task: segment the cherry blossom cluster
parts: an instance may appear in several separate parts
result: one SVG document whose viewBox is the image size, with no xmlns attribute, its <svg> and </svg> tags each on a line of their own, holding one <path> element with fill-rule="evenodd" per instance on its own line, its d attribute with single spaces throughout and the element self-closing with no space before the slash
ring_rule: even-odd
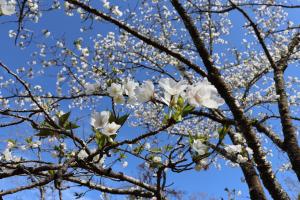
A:
<svg viewBox="0 0 300 200">
<path fill-rule="evenodd" d="M 190 86 L 185 80 L 176 81 L 170 78 L 161 78 L 158 83 L 161 88 L 163 89 L 164 93 L 164 97 L 157 97 L 155 90 L 154 84 L 151 80 L 147 80 L 140 84 L 131 79 L 127 78 L 120 83 L 113 83 L 108 87 L 107 91 L 109 96 L 113 98 L 115 104 L 121 104 L 125 103 L 125 97 L 128 96 L 127 103 L 132 104 L 138 104 L 158 100 L 162 101 L 166 105 L 171 107 L 174 102 L 177 102 L 178 98 L 180 97 L 187 101 L 191 106 L 198 107 L 205 106 L 203 107 L 214 109 L 224 104 L 224 100 L 220 98 L 216 89 L 213 85 L 211 85 L 207 79 L 198 82 Z M 98 88 L 98 84 L 92 84 L 88 83 L 85 85 L 86 89 L 86 93 L 89 94 L 96 92 Z"/>
<path fill-rule="evenodd" d="M 91 118 L 91 124 L 93 128 L 97 130 L 101 130 L 101 133 L 107 136 L 110 136 L 115 135 L 118 130 L 121 126 L 122 125 L 117 124 L 114 122 L 109 123 L 110 113 L 109 111 L 103 111 L 101 112 L 93 112 Z"/>
<path fill-rule="evenodd" d="M 15 12 L 16 1 L 14 0 L 0 0 L 0 15 L 11 15 L 15 14 L 16 10 Z"/>
</svg>

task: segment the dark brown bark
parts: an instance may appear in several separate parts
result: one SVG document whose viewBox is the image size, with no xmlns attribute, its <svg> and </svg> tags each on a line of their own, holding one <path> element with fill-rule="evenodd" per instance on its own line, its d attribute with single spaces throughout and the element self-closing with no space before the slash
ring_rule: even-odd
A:
<svg viewBox="0 0 300 200">
<path fill-rule="evenodd" d="M 290 57 L 293 53 L 295 49 L 299 46 L 300 40 L 300 33 L 297 33 L 292 39 L 288 46 L 288 50 L 286 54 L 282 56 L 280 60 L 275 64 L 277 64 L 274 68 L 274 79 L 277 96 L 279 94 L 278 105 L 284 138 L 284 144 L 283 148 L 287 153 L 289 157 L 293 169 L 297 176 L 300 182 L 300 150 L 299 146 L 295 127 L 293 125 L 292 119 L 291 117 L 287 94 L 285 90 L 284 70 L 288 67 L 288 61 Z"/>
<path fill-rule="evenodd" d="M 251 160 L 249 160 L 245 163 L 240 164 L 240 166 L 242 170 L 246 181 L 248 186 L 251 199 L 259 200 L 263 200 L 267 199 L 264 192 L 259 176 L 254 166 L 256 164 Z M 234 134 L 230 131 L 228 133 L 234 145 L 240 144 L 241 143 L 234 138 Z"/>
<path fill-rule="evenodd" d="M 285 90 L 285 83 L 282 70 L 280 69 L 275 69 L 274 72 L 274 78 L 275 82 L 276 92 L 279 96 L 278 102 L 278 106 L 280 114 L 283 134 L 284 134 L 284 146 L 283 148 L 287 153 L 289 157 L 290 161 L 292 165 L 292 168 L 297 175 L 299 181 L 300 179 L 300 149 L 298 145 L 298 142 L 295 128 L 293 125 L 289 109 L 289 105 L 287 97 Z"/>
<path fill-rule="evenodd" d="M 229 107 L 234 117 L 237 122 L 239 128 L 243 134 L 246 140 L 248 145 L 254 152 L 253 156 L 255 161 L 257 165 L 258 170 L 263 181 L 264 185 L 268 190 L 274 199 L 290 199 L 287 193 L 283 190 L 281 186 L 276 179 L 271 166 L 269 162 L 265 158 L 265 154 L 261 146 L 260 142 L 256 136 L 249 122 L 245 116 L 242 110 L 236 103 L 236 101 L 227 85 L 222 78 L 220 73 L 218 69 L 213 65 L 213 61 L 209 55 L 202 40 L 199 35 L 198 31 L 189 15 L 186 12 L 182 5 L 176 0 L 172 0 L 171 2 L 183 21 L 186 28 L 190 34 L 191 37 L 208 72 L 208 79 L 217 89 L 219 93 L 225 101 Z"/>
<path fill-rule="evenodd" d="M 295 47 L 296 49 L 300 42 L 300 34 L 298 33 L 294 36 L 288 46 L 288 50 L 286 54 L 282 55 L 281 59 L 277 62 L 275 62 L 270 53 L 258 27 L 252 20 L 248 14 L 242 9 L 233 3 L 231 2 L 232 5 L 246 18 L 250 25 L 253 29 L 256 36 L 270 64 L 274 71 L 274 79 L 277 96 L 279 94 L 278 105 L 281 120 L 283 135 L 284 133 L 284 144 L 282 149 L 288 154 L 292 167 L 298 178 L 300 181 L 300 149 L 298 143 L 295 127 L 293 125 L 290 113 L 287 95 L 285 90 L 284 71 L 287 67 L 289 58 L 293 54 Z"/>
</svg>

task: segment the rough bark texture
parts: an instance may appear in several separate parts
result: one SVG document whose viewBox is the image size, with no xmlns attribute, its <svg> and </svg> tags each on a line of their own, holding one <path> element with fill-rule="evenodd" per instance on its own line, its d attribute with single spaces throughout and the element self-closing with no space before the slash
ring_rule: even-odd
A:
<svg viewBox="0 0 300 200">
<path fill-rule="evenodd" d="M 297 135 L 296 134 L 296 130 L 292 123 L 291 115 L 290 115 L 288 99 L 285 90 L 285 83 L 282 70 L 280 69 L 275 69 L 274 72 L 274 78 L 275 82 L 276 92 L 279 96 L 278 102 L 278 106 L 280 114 L 281 121 L 283 134 L 284 134 L 284 146 L 283 148 L 287 153 L 290 159 L 291 164 L 293 169 L 297 175 L 299 181 L 300 179 L 300 149 L 298 145 Z"/>
<path fill-rule="evenodd" d="M 274 71 L 274 79 L 276 91 L 277 95 L 279 95 L 278 103 L 278 107 L 280 115 L 283 134 L 284 134 L 284 144 L 283 149 L 288 155 L 293 169 L 297 175 L 299 181 L 300 179 L 300 150 L 297 139 L 296 130 L 293 125 L 289 109 L 289 105 L 287 95 L 285 90 L 284 71 L 287 67 L 289 58 L 297 48 L 300 42 L 300 33 L 297 33 L 292 39 L 289 45 L 286 53 L 282 55 L 278 62 L 273 59 L 257 25 L 252 20 L 248 14 L 242 9 L 231 2 L 234 8 L 235 8 L 246 18 L 250 25 L 253 29 L 256 36 L 270 64 Z"/>
<path fill-rule="evenodd" d="M 242 170 L 249 189 L 249 193 L 252 200 L 265 200 L 267 199 L 264 192 L 263 187 L 260 180 L 259 176 L 254 166 L 255 166 L 255 163 L 251 160 L 249 160 L 245 163 L 240 164 L 240 166 Z M 241 143 L 234 138 L 234 134 L 230 131 L 228 133 L 233 143 L 233 144 L 237 145 Z"/>
</svg>

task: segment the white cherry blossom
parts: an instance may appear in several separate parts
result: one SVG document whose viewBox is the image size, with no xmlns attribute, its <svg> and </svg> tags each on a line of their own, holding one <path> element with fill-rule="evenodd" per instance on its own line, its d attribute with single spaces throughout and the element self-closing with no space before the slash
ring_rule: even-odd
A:
<svg viewBox="0 0 300 200">
<path fill-rule="evenodd" d="M 102 0 L 103 4 L 103 7 L 107 9 L 110 9 L 110 3 L 106 0 Z"/>
<path fill-rule="evenodd" d="M 123 85 L 125 94 L 129 96 L 130 97 L 136 96 L 135 95 L 135 90 L 138 85 L 138 83 L 131 79 L 127 79 L 125 80 Z"/>
<path fill-rule="evenodd" d="M 149 80 L 146 80 L 141 86 L 135 89 L 135 91 L 137 99 L 138 102 L 143 103 L 149 101 L 153 98 L 154 94 L 154 87 L 153 83 Z"/>
<path fill-rule="evenodd" d="M 77 156 L 78 156 L 78 158 L 83 160 L 84 159 L 88 157 L 88 155 L 86 151 L 84 150 L 80 150 L 80 151 Z"/>
<path fill-rule="evenodd" d="M 117 16 L 121 17 L 123 14 L 122 10 L 121 12 L 118 6 L 113 6 L 112 9 L 112 13 L 116 15 Z"/>
<path fill-rule="evenodd" d="M 198 107 L 203 106 L 209 108 L 215 109 L 219 107 L 220 105 L 224 104 L 224 100 L 221 98 L 219 96 L 216 88 L 212 85 L 205 79 L 204 80 L 188 88 L 187 96 L 189 103 L 193 106 Z"/>
<path fill-rule="evenodd" d="M 119 104 L 123 104 L 125 101 L 125 99 L 123 95 L 118 95 L 113 97 L 114 103 Z"/>
<path fill-rule="evenodd" d="M 179 95 L 187 88 L 187 84 L 186 81 L 182 80 L 178 82 L 170 78 L 162 78 L 161 80 L 160 78 L 159 84 L 165 91 L 166 92 L 171 95 Z"/>
<path fill-rule="evenodd" d="M 240 145 L 228 145 L 224 148 L 229 154 L 233 154 L 242 152 L 242 146 Z"/>
<path fill-rule="evenodd" d="M 240 154 L 238 154 L 237 157 L 237 162 L 240 163 L 244 163 L 248 161 L 248 158 L 245 157 Z"/>
<path fill-rule="evenodd" d="M 161 163 L 162 162 L 162 158 L 159 156 L 154 156 L 152 159 L 154 163 Z"/>
<path fill-rule="evenodd" d="M 103 111 L 101 112 L 93 112 L 91 118 L 91 125 L 96 129 L 104 128 L 108 123 L 109 121 L 110 116 L 110 112 L 108 111 Z"/>
<path fill-rule="evenodd" d="M 8 149 L 6 149 L 3 151 L 4 159 L 7 161 L 11 161 L 13 158 L 12 154 L 10 150 L 11 149 L 6 148 Z"/>
<path fill-rule="evenodd" d="M 1 14 L 4 15 L 11 15 L 15 14 L 16 10 L 15 9 L 16 2 L 13 0 L 0 0 L 0 16 Z"/>
<path fill-rule="evenodd" d="M 118 130 L 121 126 L 122 125 L 119 125 L 114 122 L 110 123 L 109 123 L 103 128 L 102 133 L 107 136 L 110 136 L 115 135 Z"/>
<path fill-rule="evenodd" d="M 85 93 L 89 95 L 92 94 L 97 91 L 98 87 L 98 84 L 96 83 L 91 84 L 93 83 L 86 83 L 84 86 L 86 90 Z"/>
<path fill-rule="evenodd" d="M 109 87 L 107 91 L 108 91 L 109 96 L 113 97 L 120 96 L 123 94 L 123 86 L 120 84 L 116 83 L 112 83 L 110 87 Z"/>
<path fill-rule="evenodd" d="M 207 145 L 203 144 L 201 140 L 199 139 L 196 140 L 195 139 L 192 145 L 193 150 L 194 150 L 200 155 L 204 155 L 206 152 L 208 148 Z"/>
</svg>

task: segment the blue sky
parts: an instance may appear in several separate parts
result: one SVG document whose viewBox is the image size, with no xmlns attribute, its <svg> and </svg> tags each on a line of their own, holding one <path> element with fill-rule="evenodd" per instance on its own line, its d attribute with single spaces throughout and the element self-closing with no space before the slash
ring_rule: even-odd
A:
<svg viewBox="0 0 300 200">
<path fill-rule="evenodd" d="M 227 200 L 227 193 L 224 191 L 225 187 L 242 191 L 242 196 L 237 199 L 247 199 L 248 191 L 246 184 L 242 182 L 243 176 L 239 168 L 231 168 L 224 165 L 221 161 L 222 167 L 221 171 L 212 166 L 209 170 L 200 172 L 190 171 L 179 174 L 171 174 L 169 177 L 169 183 L 174 182 L 173 188 L 177 188 L 191 194 L 201 193 L 205 194 L 209 197 L 213 197 L 216 199 L 223 197 Z M 30 25 L 30 28 L 37 31 L 44 29 L 49 29 L 53 34 L 46 40 L 50 41 L 63 36 L 71 43 L 77 36 L 82 36 L 79 30 L 80 24 L 79 16 L 73 17 L 68 17 L 60 12 L 51 12 L 44 15 L 39 23 L 34 25 Z M 0 60 L 12 68 L 16 68 L 20 66 L 29 66 L 25 63 L 30 60 L 30 55 L 35 48 L 34 43 L 28 48 L 22 50 L 14 46 L 14 41 L 8 38 L 8 30 L 16 28 L 14 23 L 6 23 L 4 24 L 0 24 Z M 96 25 L 94 30 L 86 33 L 84 37 L 88 38 L 96 33 L 100 33 L 104 35 L 109 31 L 113 31 L 115 27 L 109 24 L 104 25 L 99 26 Z M 5 199 L 35 199 L 37 193 L 33 192 L 24 192 L 5 197 Z M 0 180 L 0 189 L 15 183 L 13 182 Z M 92 192 L 87 194 L 86 199 L 92 199 L 97 198 L 100 193 Z M 135 173 L 136 169 L 133 167 L 135 163 L 130 163 L 126 171 L 130 173 Z M 0 134 L 7 134 L 16 130 L 10 129 L 0 129 Z M 72 192 L 64 193 L 66 199 L 72 199 Z M 4 17 L 0 16 L 0 23 L 11 19 L 8 17 Z M 241 33 L 237 30 L 231 37 L 240 37 Z M 299 69 L 295 69 L 288 72 L 291 74 L 299 73 Z M 35 83 L 42 84 L 49 84 L 44 80 L 40 80 Z M 47 87 L 55 87 L 55 83 L 53 82 Z M 127 133 L 130 129 L 125 128 L 122 132 Z M 278 176 L 281 181 L 283 177 L 279 172 Z M 296 17 L 296 13 L 292 13 L 292 18 Z M 3 141 L 4 136 L 0 136 L 1 143 Z M 82 190 L 79 188 L 73 188 L 73 190 Z M 20 181 L 17 178 L 16 181 Z"/>
</svg>

